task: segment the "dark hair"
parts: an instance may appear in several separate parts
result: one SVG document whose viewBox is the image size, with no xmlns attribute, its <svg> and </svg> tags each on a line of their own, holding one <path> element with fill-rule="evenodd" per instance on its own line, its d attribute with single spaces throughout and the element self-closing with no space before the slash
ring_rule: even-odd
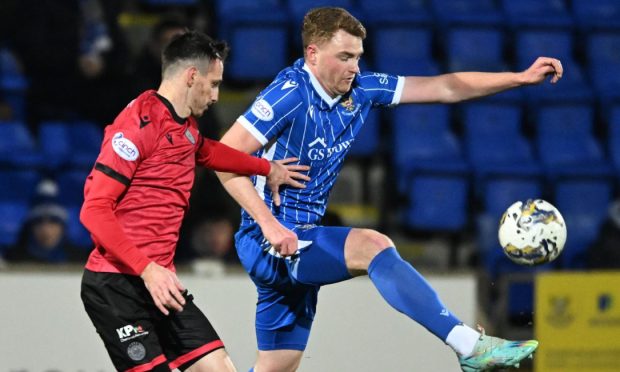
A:
<svg viewBox="0 0 620 372">
<path fill-rule="evenodd" d="M 354 36 L 359 37 L 363 40 L 366 36 L 366 30 L 359 20 L 352 15 L 345 9 L 336 7 L 321 7 L 312 9 L 304 16 L 302 28 L 302 39 L 304 51 L 308 45 L 315 43 L 320 44 L 330 40 L 338 30 L 342 30 Z"/>
<path fill-rule="evenodd" d="M 228 54 L 229 48 L 226 42 L 215 40 L 203 33 L 195 31 L 189 31 L 175 37 L 166 47 L 162 54 L 162 72 L 165 72 L 169 67 L 177 62 L 187 60 L 206 60 L 209 62 L 215 59 L 225 60 Z"/>
</svg>

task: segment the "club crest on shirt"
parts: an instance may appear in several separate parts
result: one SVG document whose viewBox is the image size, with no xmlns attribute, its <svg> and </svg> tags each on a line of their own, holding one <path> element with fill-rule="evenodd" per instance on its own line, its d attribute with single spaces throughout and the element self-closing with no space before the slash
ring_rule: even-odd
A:
<svg viewBox="0 0 620 372">
<path fill-rule="evenodd" d="M 351 96 L 345 100 L 343 100 L 340 104 L 345 110 L 349 112 L 353 112 L 355 110 L 356 106 L 353 101 Z"/>
<path fill-rule="evenodd" d="M 136 146 L 132 141 L 127 138 L 125 138 L 122 132 L 117 132 L 112 138 L 111 143 L 113 150 L 122 158 L 129 161 L 134 161 L 139 157 L 139 152 Z"/>
<path fill-rule="evenodd" d="M 189 143 L 195 144 L 196 142 L 195 138 L 194 137 L 188 128 L 185 132 L 185 137 L 191 142 Z"/>
</svg>

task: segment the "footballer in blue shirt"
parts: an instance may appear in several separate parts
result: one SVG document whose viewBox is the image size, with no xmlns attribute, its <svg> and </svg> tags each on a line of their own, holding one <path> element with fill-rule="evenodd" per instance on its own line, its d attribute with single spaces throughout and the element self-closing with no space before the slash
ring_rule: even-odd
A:
<svg viewBox="0 0 620 372">
<path fill-rule="evenodd" d="M 220 140 L 231 147 L 269 159 L 297 158 L 300 164 L 311 166 L 304 188 L 285 188 L 274 194 L 261 176 L 251 178 L 227 174 L 218 174 L 226 189 L 244 208 L 240 230 L 236 235 L 236 247 L 243 266 L 257 287 L 258 299 L 255 324 L 259 352 L 254 368 L 256 372 L 277 371 L 295 371 L 299 366 L 309 335 L 315 313 L 319 288 L 324 285 L 340 282 L 359 275 L 367 275 L 384 299 L 393 307 L 423 326 L 455 350 L 463 371 L 475 371 L 516 365 L 535 351 L 538 341 L 509 341 L 485 335 L 465 325 L 447 309 L 427 282 L 411 265 L 400 257 L 391 239 L 382 233 L 369 229 L 321 226 L 320 221 L 326 209 L 329 194 L 343 165 L 344 159 L 371 109 L 407 103 L 450 103 L 485 96 L 519 86 L 541 83 L 550 75 L 552 84 L 561 78 L 563 71 L 560 60 L 540 56 L 527 70 L 517 73 L 460 72 L 428 77 L 398 76 L 382 73 L 360 72 L 359 66 L 366 30 L 359 21 L 342 8 L 325 7 L 311 10 L 305 15 L 302 30 L 304 57 L 279 73 L 271 84 L 261 92 L 252 105 Z"/>
</svg>

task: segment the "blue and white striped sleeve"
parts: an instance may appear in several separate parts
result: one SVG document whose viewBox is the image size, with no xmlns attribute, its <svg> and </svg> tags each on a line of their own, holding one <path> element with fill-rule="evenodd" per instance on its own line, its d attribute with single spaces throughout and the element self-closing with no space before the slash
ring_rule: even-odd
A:
<svg viewBox="0 0 620 372">
<path fill-rule="evenodd" d="M 359 81 L 366 94 L 373 103 L 373 106 L 391 106 L 399 104 L 404 86 L 405 78 L 402 76 L 391 75 L 383 73 L 368 72 L 360 73 Z"/>
<path fill-rule="evenodd" d="M 278 136 L 283 130 L 294 118 L 296 110 L 304 103 L 299 93 L 299 87 L 297 83 L 291 80 L 276 80 L 260 93 L 252 105 L 238 120 L 262 145 L 266 145 L 271 139 Z"/>
</svg>

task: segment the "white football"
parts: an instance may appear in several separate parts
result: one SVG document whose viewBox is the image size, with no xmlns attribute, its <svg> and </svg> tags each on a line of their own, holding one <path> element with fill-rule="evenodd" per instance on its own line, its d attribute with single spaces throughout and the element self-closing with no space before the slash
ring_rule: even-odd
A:
<svg viewBox="0 0 620 372">
<path fill-rule="evenodd" d="M 546 201 L 541 199 L 529 200 L 524 203 L 520 201 L 516 202 L 509 207 L 501 218 L 498 233 L 499 241 L 506 256 L 516 263 L 523 265 L 537 265 L 547 263 L 557 258 L 564 248 L 567 236 L 566 224 L 558 209 Z"/>
</svg>

